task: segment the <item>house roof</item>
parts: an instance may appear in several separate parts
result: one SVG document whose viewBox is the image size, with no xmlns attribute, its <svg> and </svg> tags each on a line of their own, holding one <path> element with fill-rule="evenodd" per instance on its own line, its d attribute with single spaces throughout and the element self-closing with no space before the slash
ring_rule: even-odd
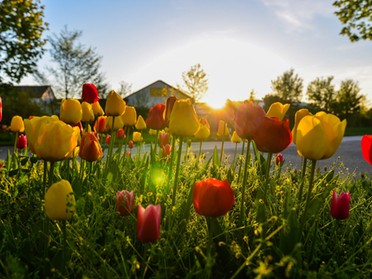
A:
<svg viewBox="0 0 372 279">
<path fill-rule="evenodd" d="M 54 95 L 53 91 L 50 85 L 35 86 L 33 85 L 28 86 L 26 85 L 21 85 L 19 86 L 14 86 L 14 89 L 20 92 L 24 92 L 28 94 L 31 98 L 41 98 L 44 93 L 49 89 L 51 90 L 53 95 Z"/>
<path fill-rule="evenodd" d="M 125 97 L 125 98 L 129 98 L 127 97 L 134 95 L 139 92 L 147 88 L 149 88 L 153 86 L 155 84 L 159 82 L 163 83 L 164 84 L 168 87 L 172 89 L 177 90 L 179 93 L 184 95 L 186 99 L 187 98 L 188 98 L 192 99 L 191 98 L 188 94 L 185 93 L 181 90 L 161 80 L 158 80 L 154 82 L 136 91 Z"/>
</svg>

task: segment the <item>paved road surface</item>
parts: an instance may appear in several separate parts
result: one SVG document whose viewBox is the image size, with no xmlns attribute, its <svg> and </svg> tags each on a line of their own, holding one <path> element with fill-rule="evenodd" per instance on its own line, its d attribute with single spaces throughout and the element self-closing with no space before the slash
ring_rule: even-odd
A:
<svg viewBox="0 0 372 279">
<path fill-rule="evenodd" d="M 355 137 L 345 137 L 335 155 L 326 160 L 318 161 L 317 166 L 322 169 L 329 168 L 333 166 L 344 172 L 347 171 L 351 173 L 355 172 L 356 176 L 361 174 L 359 173 L 372 174 L 372 166 L 367 163 L 362 157 L 360 143 L 362 137 L 359 136 Z M 282 152 L 285 159 L 284 169 L 287 167 L 293 167 L 300 168 L 301 164 L 301 157 L 297 155 L 295 145 L 291 144 L 287 149 Z M 203 142 L 203 151 L 208 155 L 212 155 L 215 145 L 220 150 L 221 146 L 221 142 Z M 231 161 L 234 153 L 235 144 L 230 142 L 225 142 L 224 147 L 225 152 Z M 7 149 L 12 151 L 12 147 L 0 147 L 0 159 L 6 159 Z M 194 152 L 198 152 L 199 148 L 199 143 L 193 143 L 191 148 Z M 238 144 L 238 151 L 240 155 L 242 144 Z M 148 150 L 148 147 L 146 148 L 142 150 Z"/>
</svg>

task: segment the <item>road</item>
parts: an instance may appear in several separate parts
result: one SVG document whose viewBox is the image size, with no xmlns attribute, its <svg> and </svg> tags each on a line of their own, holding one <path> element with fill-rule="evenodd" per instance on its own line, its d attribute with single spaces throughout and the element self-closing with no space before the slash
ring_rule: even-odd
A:
<svg viewBox="0 0 372 279">
<path fill-rule="evenodd" d="M 359 176 L 362 173 L 370 175 L 372 172 L 372 166 L 367 163 L 363 158 L 361 153 L 360 136 L 354 137 L 345 137 L 336 153 L 331 158 L 324 160 L 317 161 L 317 165 L 322 171 L 326 168 L 335 167 L 340 173 L 354 173 Z M 291 144 L 287 149 L 282 152 L 285 160 L 283 168 L 290 167 L 290 168 L 295 167 L 299 169 L 301 165 L 301 157 L 297 154 L 295 145 Z M 221 147 L 221 142 L 203 142 L 202 149 L 208 156 L 212 155 L 216 145 L 219 151 Z M 235 144 L 227 141 L 224 144 L 224 150 L 229 159 L 232 160 L 235 148 Z M 6 158 L 7 152 L 8 150 L 12 151 L 13 147 L 0 146 L 0 160 Z M 196 142 L 191 145 L 191 150 L 197 153 L 199 149 L 199 143 Z M 242 144 L 240 143 L 237 150 L 240 155 Z M 145 146 L 144 151 L 148 150 L 148 146 Z M 135 153 L 134 149 L 132 153 Z"/>
</svg>

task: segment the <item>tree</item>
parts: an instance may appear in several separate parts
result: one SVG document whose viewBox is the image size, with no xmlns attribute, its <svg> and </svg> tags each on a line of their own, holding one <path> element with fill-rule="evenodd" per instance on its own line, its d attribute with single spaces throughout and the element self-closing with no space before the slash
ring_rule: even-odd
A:
<svg viewBox="0 0 372 279">
<path fill-rule="evenodd" d="M 78 40 L 82 35 L 82 31 L 68 31 L 66 26 L 60 33 L 59 35 L 53 34 L 53 36 L 48 38 L 51 47 L 49 51 L 55 66 L 46 68 L 54 80 L 51 84 L 55 84 L 56 92 L 58 96 L 63 96 L 64 98 L 80 96 L 83 83 L 91 83 L 95 84 L 98 90 L 102 94 L 106 93 L 107 85 L 104 81 L 104 76 L 100 71 L 102 57 L 97 54 L 93 48 L 85 46 L 78 42 Z M 44 73 L 39 72 L 35 77 L 38 80 L 48 79 Z"/>
<path fill-rule="evenodd" d="M 340 89 L 337 91 L 335 109 L 335 113 L 342 119 L 349 119 L 350 117 L 358 115 L 360 111 L 363 101 L 365 97 L 360 94 L 360 88 L 357 82 L 350 79 L 348 79 L 341 82 Z"/>
<path fill-rule="evenodd" d="M 182 76 L 184 83 L 185 91 L 193 98 L 194 102 L 199 101 L 203 95 L 207 92 L 208 88 L 208 81 L 207 76 L 203 69 L 202 69 L 200 64 L 195 64 L 197 65 L 192 66 L 190 70 L 186 72 L 183 72 Z"/>
<path fill-rule="evenodd" d="M 132 93 L 132 84 L 129 83 L 125 81 L 121 81 L 120 83 L 120 87 L 118 91 L 116 92 L 123 98 L 124 98 Z"/>
<path fill-rule="evenodd" d="M 331 113 L 333 112 L 333 110 L 335 99 L 335 95 L 336 93 L 334 85 L 332 84 L 334 76 L 330 76 L 325 78 L 318 78 L 310 82 L 307 88 L 307 93 L 308 99 L 319 109 Z"/>
<path fill-rule="evenodd" d="M 338 0 L 333 3 L 335 7 L 339 8 L 335 13 L 338 17 L 340 21 L 343 25 L 343 27 L 340 33 L 342 35 L 348 36 L 351 42 L 362 40 L 372 40 L 372 0 Z"/>
<path fill-rule="evenodd" d="M 49 27 L 44 21 L 44 6 L 41 5 L 39 0 L 2 0 L 0 3 L 0 83 L 3 83 L 7 79 L 12 82 L 18 82 L 24 77 L 35 70 L 37 62 L 43 54 L 46 40 L 42 38 L 42 34 Z"/>
<path fill-rule="evenodd" d="M 300 101 L 302 97 L 303 85 L 303 79 L 298 76 L 298 75 L 294 73 L 294 69 L 291 69 L 285 72 L 275 80 L 271 81 L 272 85 L 272 89 L 279 97 L 281 99 L 285 102 L 294 103 L 294 102 L 298 102 Z"/>
</svg>

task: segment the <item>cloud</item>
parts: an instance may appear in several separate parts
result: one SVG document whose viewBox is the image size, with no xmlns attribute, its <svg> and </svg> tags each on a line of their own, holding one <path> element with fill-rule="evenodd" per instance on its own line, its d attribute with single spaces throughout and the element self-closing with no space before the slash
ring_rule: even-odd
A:
<svg viewBox="0 0 372 279">
<path fill-rule="evenodd" d="M 273 11 L 276 16 L 285 24 L 288 31 L 292 31 L 301 32 L 312 28 L 314 18 L 318 16 L 327 16 L 332 15 L 333 11 L 332 5 L 329 1 L 319 0 L 280 0 L 282 1 L 274 0 L 261 0 L 264 5 L 269 9 Z"/>
</svg>

